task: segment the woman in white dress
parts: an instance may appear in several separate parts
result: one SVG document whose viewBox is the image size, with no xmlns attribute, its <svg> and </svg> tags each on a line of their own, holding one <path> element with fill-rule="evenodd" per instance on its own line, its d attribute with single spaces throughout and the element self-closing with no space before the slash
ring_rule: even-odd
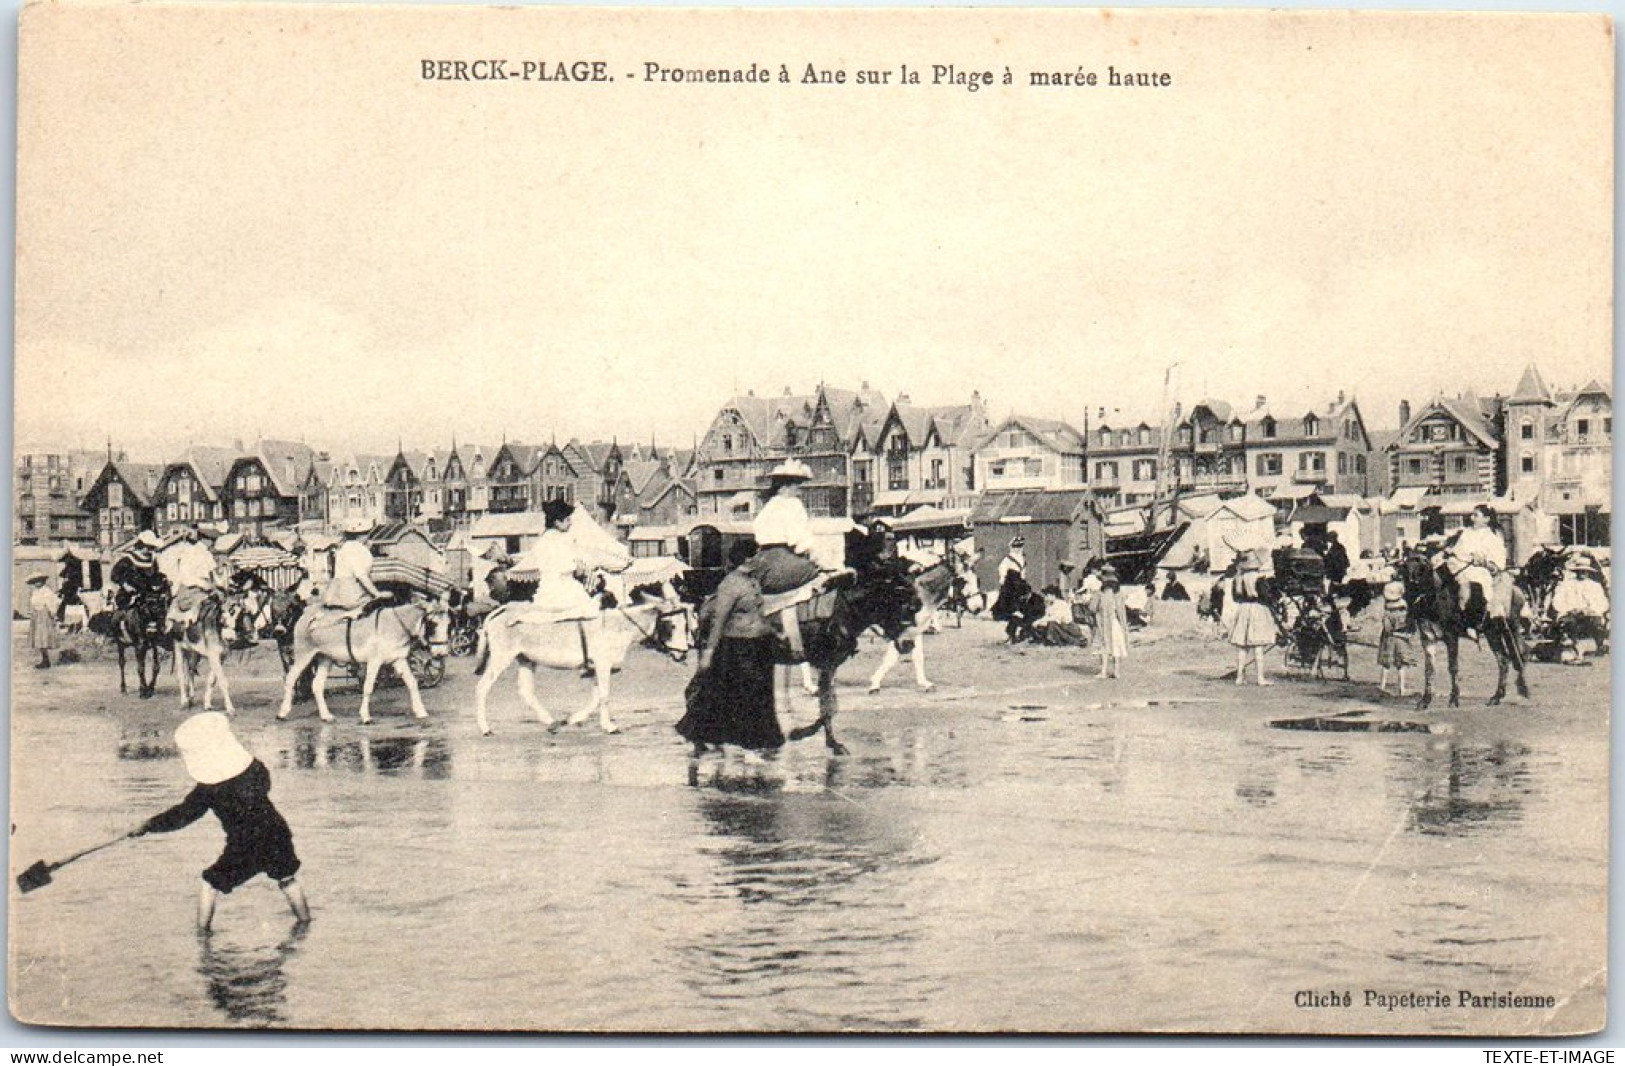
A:
<svg viewBox="0 0 1625 1066">
<path fill-rule="evenodd" d="M 520 569 L 531 569 L 537 573 L 537 586 L 533 601 L 536 607 L 570 618 L 596 616 L 600 607 L 577 576 L 585 570 L 575 539 L 570 533 L 574 506 L 561 500 L 547 500 L 543 506 L 545 530 L 528 553 Z"/>
</svg>

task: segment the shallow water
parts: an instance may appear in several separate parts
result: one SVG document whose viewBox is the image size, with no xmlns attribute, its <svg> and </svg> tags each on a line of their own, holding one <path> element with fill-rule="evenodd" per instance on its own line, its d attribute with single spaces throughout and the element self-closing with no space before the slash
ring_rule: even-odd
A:
<svg viewBox="0 0 1625 1066">
<path fill-rule="evenodd" d="M 214 821 L 120 846 L 62 870 L 45 890 L 12 896 L 13 1008 L 22 1018 L 94 1025 L 605 1029 L 896 1030 L 1072 1029 L 1537 1031 L 1600 1021 L 1607 758 L 1605 678 L 1547 675 L 1603 709 L 1537 715 L 1528 707 L 1457 713 L 1443 735 L 1291 732 L 1267 728 L 1271 718 L 1345 708 L 1304 688 L 1219 693 L 1228 703 L 1147 701 L 1139 689 L 1099 689 L 1049 663 L 1023 662 L 1019 686 L 989 663 L 977 683 L 924 696 L 902 687 L 868 699 L 846 691 L 842 760 L 808 741 L 767 762 L 731 755 L 692 760 L 670 730 L 681 671 L 652 657 L 627 669 L 621 737 L 578 729 L 551 736 L 503 702 L 492 739 L 473 735 L 461 677 L 431 695 L 432 722 L 418 727 L 387 704 L 379 725 L 274 723 L 247 681 L 239 731 L 273 771 L 274 798 L 293 826 L 317 920 L 296 932 L 273 885 L 261 878 L 222 902 L 217 933 L 201 941 L 190 930 L 195 874 L 219 852 Z M 27 692 L 20 680 L 13 732 L 17 869 L 117 832 L 182 795 L 185 775 L 167 740 L 179 713 L 98 695 L 100 711 L 60 678 L 55 701 Z M 1386 1010 L 1362 1004 L 1364 990 L 1554 994 L 1557 1010 Z M 1348 989 L 1353 1009 L 1296 1008 L 1298 991 Z M 1170 668 L 1164 676 L 1200 700 L 1217 691 Z"/>
</svg>

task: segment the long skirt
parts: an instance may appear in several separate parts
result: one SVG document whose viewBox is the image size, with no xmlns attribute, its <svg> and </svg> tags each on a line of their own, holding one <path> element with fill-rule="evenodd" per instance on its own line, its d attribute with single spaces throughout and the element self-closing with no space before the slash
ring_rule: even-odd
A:
<svg viewBox="0 0 1625 1066">
<path fill-rule="evenodd" d="M 58 632 L 56 620 L 52 611 L 45 609 L 38 609 L 31 612 L 30 627 L 30 646 L 37 651 L 45 651 L 54 650 L 58 644 Z"/>
<path fill-rule="evenodd" d="M 687 689 L 687 714 L 675 725 L 678 733 L 695 744 L 732 744 L 751 749 L 778 748 L 786 742 L 776 716 L 774 701 L 774 664 L 773 638 L 722 638 L 707 670 L 697 674 Z"/>
<path fill-rule="evenodd" d="M 1255 602 L 1235 603 L 1235 614 L 1228 641 L 1237 648 L 1252 648 L 1273 646 L 1277 642 L 1278 628 L 1273 615 L 1267 605 Z"/>
</svg>

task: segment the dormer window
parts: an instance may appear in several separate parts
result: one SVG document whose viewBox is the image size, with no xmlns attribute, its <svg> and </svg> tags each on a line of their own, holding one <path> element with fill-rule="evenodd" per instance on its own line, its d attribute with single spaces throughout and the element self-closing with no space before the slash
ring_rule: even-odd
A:
<svg viewBox="0 0 1625 1066">
<path fill-rule="evenodd" d="M 1269 439 L 1274 439 L 1277 435 L 1277 425 L 1276 421 L 1273 417 L 1267 416 L 1262 420 L 1261 429 L 1264 438 Z"/>
<path fill-rule="evenodd" d="M 1306 436 L 1317 436 L 1319 433 L 1319 427 L 1318 420 L 1314 415 L 1309 415 L 1304 420 L 1304 432 Z"/>
</svg>

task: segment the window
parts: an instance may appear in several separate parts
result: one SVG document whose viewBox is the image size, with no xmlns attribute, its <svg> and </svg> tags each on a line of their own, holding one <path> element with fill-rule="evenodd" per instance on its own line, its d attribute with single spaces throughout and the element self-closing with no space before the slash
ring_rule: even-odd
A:
<svg viewBox="0 0 1625 1066">
<path fill-rule="evenodd" d="M 1006 461 L 1001 460 L 989 463 L 989 475 L 993 478 L 1001 478 L 1005 476 L 1006 468 Z"/>
<path fill-rule="evenodd" d="M 1276 420 L 1267 415 L 1263 420 L 1261 426 L 1262 436 L 1267 439 L 1274 439 L 1277 435 L 1277 425 Z"/>
<path fill-rule="evenodd" d="M 1125 430 L 1120 433 L 1119 438 L 1119 445 L 1123 447 L 1128 447 L 1131 443 L 1131 436 L 1130 432 Z"/>
<path fill-rule="evenodd" d="M 1028 477 L 1037 477 L 1042 476 L 1044 472 L 1043 465 L 1043 460 L 1039 458 L 1029 458 L 1024 461 L 1025 472 Z"/>
<path fill-rule="evenodd" d="M 1337 468 L 1338 474 L 1343 475 L 1348 473 L 1348 454 L 1340 451 L 1337 454 Z"/>
<path fill-rule="evenodd" d="M 1590 420 L 1586 418 L 1576 419 L 1576 428 L 1577 438 L 1583 442 L 1589 436 Z"/>
<path fill-rule="evenodd" d="M 1612 429 L 1612 421 L 1611 416 L 1603 418 L 1603 432 L 1608 435 L 1611 435 Z"/>
<path fill-rule="evenodd" d="M 1146 445 L 1150 443 L 1151 434 L 1148 427 L 1141 427 L 1138 432 L 1138 442 L 1142 445 Z"/>
<path fill-rule="evenodd" d="M 900 449 L 894 446 L 887 459 L 888 477 L 888 488 L 892 490 L 905 490 L 909 488 L 908 454 L 905 447 Z"/>
<path fill-rule="evenodd" d="M 1316 436 L 1319 432 L 1319 427 L 1318 420 L 1315 416 L 1311 415 L 1304 418 L 1303 428 L 1305 436 Z"/>
<path fill-rule="evenodd" d="M 1534 426 L 1532 420 L 1525 418 L 1520 422 L 1520 436 L 1522 440 L 1533 440 L 1535 435 Z"/>
<path fill-rule="evenodd" d="M 123 507 L 123 484 L 115 480 L 108 483 L 108 505 L 114 508 Z"/>
<path fill-rule="evenodd" d="M 1097 482 L 1112 483 L 1116 481 L 1118 476 L 1118 465 L 1114 460 L 1095 463 L 1095 478 Z"/>
<path fill-rule="evenodd" d="M 1301 452 L 1298 456 L 1298 469 L 1302 472 L 1324 472 L 1326 467 L 1325 454 L 1321 452 Z"/>
<path fill-rule="evenodd" d="M 943 475 L 943 461 L 940 459 L 932 459 L 930 465 L 930 479 L 927 487 L 936 488 L 940 488 L 944 487 L 945 483 Z"/>
<path fill-rule="evenodd" d="M 1140 481 L 1148 481 L 1156 479 L 1156 461 L 1148 459 L 1134 461 L 1134 479 Z"/>
<path fill-rule="evenodd" d="M 1191 443 L 1192 437 L 1192 431 L 1189 424 L 1180 427 L 1178 431 L 1178 443 L 1187 445 Z"/>
<path fill-rule="evenodd" d="M 720 483 L 724 481 L 725 474 L 723 468 L 719 467 L 714 469 L 713 473 L 715 482 Z"/>
<path fill-rule="evenodd" d="M 1463 455 L 1452 456 L 1452 468 L 1455 473 L 1460 474 L 1465 474 L 1469 472 L 1470 466 L 1470 457 Z"/>
<path fill-rule="evenodd" d="M 166 515 L 168 520 L 172 522 L 177 521 L 177 505 L 171 501 L 166 508 Z"/>
<path fill-rule="evenodd" d="M 1111 439 L 1111 433 L 1108 427 L 1102 427 L 1099 431 L 1099 438 L 1101 446 L 1105 447 L 1110 445 Z"/>
<path fill-rule="evenodd" d="M 1367 460 L 1365 454 L 1356 454 L 1354 458 L 1355 466 L 1355 472 L 1362 475 L 1367 473 Z"/>
<path fill-rule="evenodd" d="M 1528 474 L 1535 472 L 1535 462 L 1533 454 L 1524 452 L 1521 457 L 1520 464 L 1521 472 Z"/>
</svg>

